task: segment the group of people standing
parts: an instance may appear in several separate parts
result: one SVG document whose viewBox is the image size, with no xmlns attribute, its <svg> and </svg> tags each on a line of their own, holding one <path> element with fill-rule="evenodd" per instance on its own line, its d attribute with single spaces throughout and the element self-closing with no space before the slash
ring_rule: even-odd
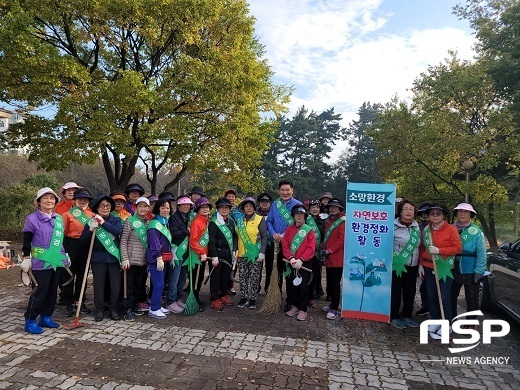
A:
<svg viewBox="0 0 520 390">
<path fill-rule="evenodd" d="M 416 314 L 422 316 L 429 314 L 432 319 L 445 319 L 450 321 L 457 316 L 457 300 L 462 287 L 464 286 L 467 312 L 479 309 L 478 297 L 480 282 L 486 271 L 486 247 L 484 234 L 472 220 L 477 214 L 472 205 L 466 202 L 460 203 L 453 209 L 454 223 L 449 222 L 450 211 L 443 205 L 436 203 L 424 203 L 418 208 L 414 202 L 408 199 L 401 199 L 396 208 L 396 218 L 394 222 L 394 246 L 391 298 L 391 324 L 397 328 L 419 327 L 418 323 L 412 319 L 413 306 L 416 293 L 417 277 L 421 279 L 421 296 L 422 306 Z M 430 336 L 435 339 L 442 339 L 441 326 L 430 325 L 429 330 Z M 414 219 L 417 215 L 422 219 L 420 224 Z"/>
<path fill-rule="evenodd" d="M 314 306 L 313 299 L 322 295 L 321 268 L 324 263 L 327 267 L 327 290 L 332 302 L 326 306 L 327 318 L 337 317 L 342 267 L 344 226 L 343 205 L 328 192 L 321 200 L 311 201 L 309 206 L 293 198 L 293 183 L 283 180 L 278 185 L 279 198 L 274 201 L 267 191 L 255 197 L 248 195 L 239 205 L 235 205 L 237 191 L 229 188 L 215 203 L 215 211 L 201 187 L 194 187 L 191 192 L 176 199 L 167 191 L 156 197 L 144 197 L 145 189 L 137 183 L 129 184 L 124 191 L 94 198 L 87 190 L 72 182 L 66 183 L 60 190 L 62 198 L 50 188 L 40 188 L 34 202 L 38 209 L 27 217 L 23 230 L 23 252 L 22 271 L 33 274 L 38 286 L 30 296 L 25 318 L 25 330 L 39 335 L 45 327 L 59 327 L 51 318 L 59 295 L 59 303 L 65 307 L 65 316 L 72 317 L 77 309 L 84 313 L 92 312 L 85 303 L 78 303 L 85 290 L 85 273 L 92 269 L 94 314 L 95 321 L 102 321 L 106 314 L 113 320 L 121 320 L 121 311 L 125 321 L 135 321 L 135 316 L 147 313 L 151 318 L 164 319 L 168 313 L 182 313 L 187 308 L 182 299 L 187 277 L 200 311 L 205 310 L 206 304 L 199 297 L 207 266 L 211 308 L 218 311 L 235 304 L 231 296 L 236 294 L 235 271 L 239 271 L 240 299 L 236 307 L 254 309 L 261 287 L 263 264 L 267 264 L 264 291 L 269 288 L 271 274 L 275 266 L 279 272 L 278 289 L 286 279 L 286 314 L 301 320 L 306 320 L 308 305 Z"/>
<path fill-rule="evenodd" d="M 112 320 L 119 320 L 121 311 L 125 321 L 135 321 L 135 316 L 145 314 L 162 320 L 170 313 L 181 313 L 187 309 L 182 299 L 188 277 L 190 290 L 197 302 L 197 310 L 204 311 L 207 305 L 200 298 L 200 292 L 207 268 L 210 285 L 210 307 L 217 311 L 234 304 L 237 267 L 239 272 L 240 298 L 237 307 L 255 309 L 261 286 L 262 270 L 265 263 L 264 293 L 271 288 L 283 289 L 284 279 L 286 295 L 284 313 L 305 322 L 309 307 L 316 307 L 315 299 L 325 294 L 321 285 L 321 269 L 325 265 L 327 304 L 322 307 L 328 320 L 339 316 L 344 256 L 345 228 L 345 209 L 342 201 L 326 191 L 319 199 L 302 202 L 294 198 L 293 182 L 284 179 L 278 183 L 278 197 L 275 201 L 267 191 L 257 196 L 249 195 L 236 207 L 237 192 L 230 187 L 215 203 L 215 211 L 201 187 L 194 187 L 192 191 L 175 199 L 171 193 L 164 192 L 157 197 L 144 197 L 145 191 L 139 184 L 129 184 L 124 191 L 93 198 L 87 190 L 72 182 L 67 183 L 60 189 L 63 200 L 50 188 L 40 188 L 35 199 L 36 211 L 27 217 L 23 230 L 23 271 L 32 273 L 38 285 L 30 297 L 25 317 L 25 331 L 42 334 L 44 327 L 59 327 L 52 319 L 58 291 L 67 316 L 73 316 L 75 306 L 85 314 L 91 311 L 84 303 L 77 307 L 84 288 L 85 272 L 92 268 L 95 321 L 102 321 L 106 313 Z M 440 204 L 424 204 L 419 208 L 410 199 L 402 199 L 397 205 L 394 226 L 394 248 L 391 299 L 391 324 L 400 329 L 419 326 L 412 316 L 418 276 L 423 281 L 421 289 L 423 306 L 416 314 L 451 320 L 456 316 L 457 297 L 464 285 L 468 312 L 478 309 L 478 288 L 486 267 L 484 234 L 471 220 L 477 213 L 469 203 L 460 203 L 454 210 L 456 221 L 450 225 L 448 208 Z M 269 286 L 274 266 L 279 274 L 277 286 Z M 429 332 L 433 338 L 440 338 L 440 328 L 432 327 Z M 63 283 L 72 273 L 73 283 Z M 414 220 L 418 214 L 422 219 L 421 224 Z"/>
</svg>

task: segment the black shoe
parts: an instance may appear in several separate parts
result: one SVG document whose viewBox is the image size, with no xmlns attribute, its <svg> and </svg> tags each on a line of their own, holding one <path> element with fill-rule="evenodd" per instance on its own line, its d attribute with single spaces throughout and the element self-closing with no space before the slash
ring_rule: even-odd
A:
<svg viewBox="0 0 520 390">
<path fill-rule="evenodd" d="M 202 301 L 198 300 L 197 300 L 199 307 L 199 312 L 204 312 L 206 307 L 206 303 Z"/>
<path fill-rule="evenodd" d="M 326 301 L 329 302 L 331 302 L 331 297 L 327 295 L 326 297 Z"/>
<path fill-rule="evenodd" d="M 131 322 L 135 322 L 135 318 L 133 314 L 131 309 L 126 309 L 124 315 L 124 321 Z"/>
<path fill-rule="evenodd" d="M 110 315 L 111 319 L 115 321 L 120 320 L 120 316 L 117 310 L 113 309 L 111 310 L 110 311 Z"/>
<path fill-rule="evenodd" d="M 249 303 L 248 308 L 251 309 L 256 309 L 256 300 L 250 300 Z"/>
<path fill-rule="evenodd" d="M 242 308 L 246 306 L 247 300 L 246 298 L 241 298 L 238 304 L 237 305 L 238 308 Z"/>
<path fill-rule="evenodd" d="M 68 305 L 70 306 L 65 306 L 65 312 L 64 316 L 68 318 L 73 317 L 75 315 L 75 311 L 72 306 Z"/>
<path fill-rule="evenodd" d="M 424 316 L 429 314 L 429 310 L 427 308 L 423 307 L 421 307 L 416 313 L 417 316 Z"/>
<path fill-rule="evenodd" d="M 141 316 L 145 313 L 144 312 L 139 310 L 137 307 L 134 307 L 132 310 L 133 315 L 136 316 Z"/>
<path fill-rule="evenodd" d="M 83 314 L 90 314 L 91 312 L 91 311 L 83 302 L 79 311 Z M 74 306 L 74 310 L 78 309 L 77 308 L 77 302 Z"/>
<path fill-rule="evenodd" d="M 95 321 L 98 322 L 103 320 L 104 316 L 103 310 L 102 309 L 100 310 L 96 310 L 95 313 Z"/>
</svg>

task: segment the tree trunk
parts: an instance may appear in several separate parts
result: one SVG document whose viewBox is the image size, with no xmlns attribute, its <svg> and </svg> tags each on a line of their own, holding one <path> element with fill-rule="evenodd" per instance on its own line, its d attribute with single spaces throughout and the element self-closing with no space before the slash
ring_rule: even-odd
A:
<svg viewBox="0 0 520 390">
<path fill-rule="evenodd" d="M 128 184 L 135 172 L 135 167 L 138 160 L 137 156 L 129 158 L 128 157 L 121 159 L 119 155 L 114 154 L 114 152 L 107 147 L 102 155 L 102 161 L 110 188 L 110 192 L 118 190 L 122 192 Z M 113 160 L 113 165 L 108 153 L 109 149 L 112 154 Z"/>
<path fill-rule="evenodd" d="M 173 192 L 173 187 L 180 181 L 187 169 L 187 165 L 183 165 L 181 169 L 177 174 L 172 181 L 168 182 L 165 186 L 164 191 L 169 191 Z"/>
<path fill-rule="evenodd" d="M 480 222 L 484 234 L 489 243 L 490 247 L 498 246 L 496 236 L 494 220 L 494 213 L 491 211 L 490 213 L 490 205 L 493 211 L 493 203 L 488 204 L 488 218 L 486 219 L 483 213 L 477 214 L 477 218 Z M 489 224 L 487 223 L 489 219 Z"/>
</svg>

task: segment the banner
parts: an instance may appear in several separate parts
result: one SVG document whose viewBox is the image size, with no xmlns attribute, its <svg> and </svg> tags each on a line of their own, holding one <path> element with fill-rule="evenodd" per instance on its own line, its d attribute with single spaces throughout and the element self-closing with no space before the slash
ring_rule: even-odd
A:
<svg viewBox="0 0 520 390">
<path fill-rule="evenodd" d="M 393 225 L 395 213 L 395 184 L 347 183 L 345 238 L 345 251 L 342 286 L 342 317 L 364 319 L 385 322 L 390 322 L 390 307 L 392 272 L 393 242 Z"/>
</svg>

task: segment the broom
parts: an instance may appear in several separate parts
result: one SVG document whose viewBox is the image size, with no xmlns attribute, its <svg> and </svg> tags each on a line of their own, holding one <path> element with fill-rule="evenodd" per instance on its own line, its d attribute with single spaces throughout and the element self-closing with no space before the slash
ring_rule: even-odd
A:
<svg viewBox="0 0 520 390">
<path fill-rule="evenodd" d="M 63 329 L 71 330 L 77 328 L 85 326 L 85 325 L 79 322 L 79 316 L 84 294 L 90 265 L 93 246 L 96 235 L 96 229 L 93 230 L 91 239 L 87 259 L 80 295 L 76 310 L 75 317 L 72 323 L 62 325 Z"/>
<path fill-rule="evenodd" d="M 281 292 L 279 286 L 277 264 L 279 249 L 279 242 L 275 241 L 274 246 L 274 253 L 273 268 L 270 279 L 270 283 L 268 289 L 266 293 L 266 297 L 259 311 L 260 313 L 271 314 L 278 313 L 282 310 L 283 302 Z"/>
<path fill-rule="evenodd" d="M 199 309 L 199 305 L 194 293 L 193 282 L 193 276 L 192 271 L 194 267 L 192 269 L 192 259 L 190 253 L 190 259 L 188 265 L 190 268 L 190 275 L 189 279 L 190 287 L 190 292 L 185 302 L 185 307 L 182 312 L 183 315 L 189 316 L 193 315 L 197 313 Z M 195 285 L 198 285 L 200 266 L 200 264 L 197 268 L 197 273 Z"/>
</svg>

